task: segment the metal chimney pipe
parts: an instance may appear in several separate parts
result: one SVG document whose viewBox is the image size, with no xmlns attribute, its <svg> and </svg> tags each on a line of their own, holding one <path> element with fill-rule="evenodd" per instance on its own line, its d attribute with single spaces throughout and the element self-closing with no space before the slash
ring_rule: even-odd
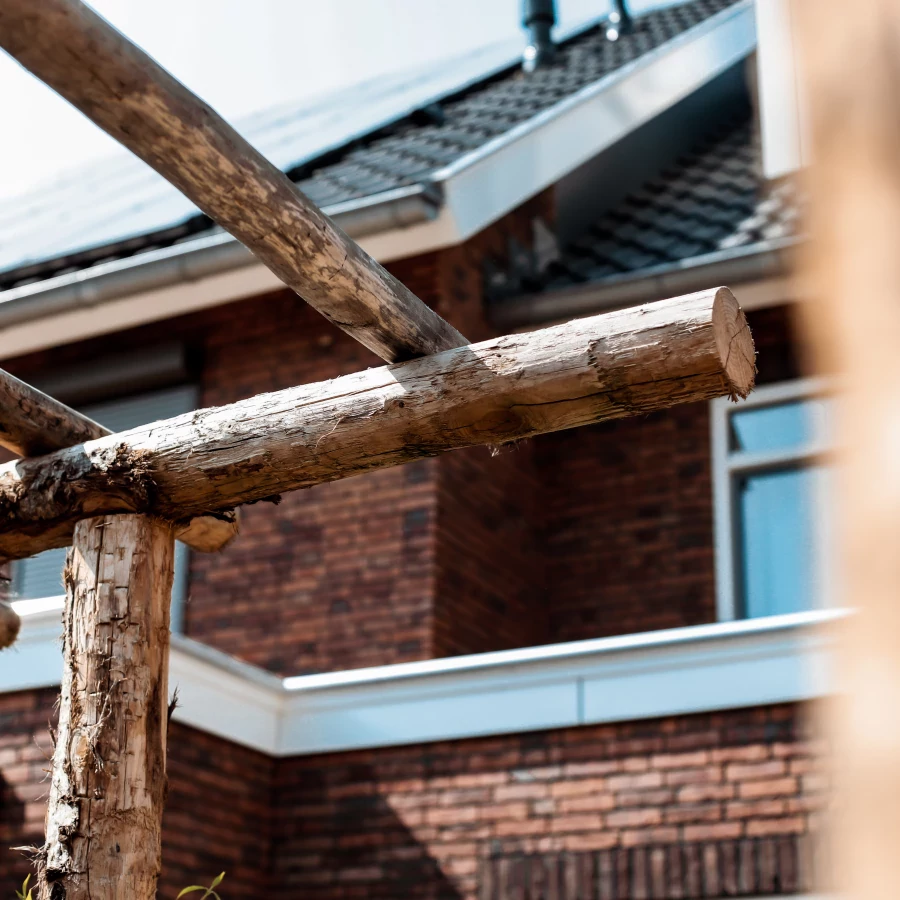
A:
<svg viewBox="0 0 900 900">
<path fill-rule="evenodd" d="M 527 72 L 531 72 L 540 67 L 551 63 L 555 60 L 556 49 L 552 39 L 551 31 L 556 22 L 555 0 L 522 0 L 522 24 L 527 29 L 529 40 L 523 55 L 523 69 Z"/>
<path fill-rule="evenodd" d="M 608 18 L 606 24 L 606 39 L 612 42 L 617 41 L 621 35 L 629 33 L 634 29 L 633 19 L 628 9 L 628 5 L 627 0 L 613 0 L 613 9 Z"/>
</svg>

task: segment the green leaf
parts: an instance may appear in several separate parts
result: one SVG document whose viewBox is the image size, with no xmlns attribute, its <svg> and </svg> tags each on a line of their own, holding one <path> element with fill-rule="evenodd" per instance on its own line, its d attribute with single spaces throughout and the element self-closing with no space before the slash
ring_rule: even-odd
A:
<svg viewBox="0 0 900 900">
<path fill-rule="evenodd" d="M 204 886 L 200 885 L 192 885 L 181 890 L 179 894 L 177 895 L 176 900 L 180 900 L 181 897 L 192 892 L 199 891 L 205 891 L 208 889 Z"/>
<path fill-rule="evenodd" d="M 225 876 L 225 871 L 222 871 L 212 882 L 210 885 L 210 890 L 214 889 L 221 883 Z"/>
</svg>

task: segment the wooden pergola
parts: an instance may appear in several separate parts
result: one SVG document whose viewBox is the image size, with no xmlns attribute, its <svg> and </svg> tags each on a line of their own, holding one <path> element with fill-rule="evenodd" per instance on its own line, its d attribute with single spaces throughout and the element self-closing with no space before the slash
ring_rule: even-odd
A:
<svg viewBox="0 0 900 900">
<path fill-rule="evenodd" d="M 474 444 L 498 445 L 536 435 L 724 395 L 743 398 L 754 384 L 754 348 L 744 315 L 726 287 L 473 345 L 366 254 L 221 118 L 79 0 L 0 0 L 0 46 L 173 184 L 323 315 L 385 360 L 387 365 L 114 434 L 4 372 L 0 374 L 0 442 L 22 458 L 0 468 L 0 560 L 16 560 L 53 547 L 71 546 L 65 573 L 64 672 L 44 845 L 38 856 L 40 897 L 56 900 L 149 900 L 156 895 L 165 782 L 169 608 L 175 537 L 202 551 L 216 551 L 237 534 L 236 506 Z"/>
</svg>

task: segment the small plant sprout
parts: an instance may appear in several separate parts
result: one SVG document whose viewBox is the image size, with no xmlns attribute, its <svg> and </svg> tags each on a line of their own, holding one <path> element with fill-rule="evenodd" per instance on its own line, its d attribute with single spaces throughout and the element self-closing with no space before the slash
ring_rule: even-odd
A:
<svg viewBox="0 0 900 900">
<path fill-rule="evenodd" d="M 180 898 L 190 893 L 198 891 L 205 891 L 199 900 L 206 900 L 211 897 L 215 900 L 221 900 L 220 896 L 215 889 L 224 879 L 225 873 L 224 871 L 217 875 L 213 880 L 209 886 L 205 887 L 201 885 L 193 885 L 183 888 L 177 896 L 176 900 L 180 900 Z M 30 900 L 30 895 L 23 900 Z"/>
<path fill-rule="evenodd" d="M 33 889 L 29 888 L 29 883 L 31 879 L 31 875 L 29 873 L 24 880 L 21 889 L 15 891 L 18 900 L 33 900 Z"/>
</svg>

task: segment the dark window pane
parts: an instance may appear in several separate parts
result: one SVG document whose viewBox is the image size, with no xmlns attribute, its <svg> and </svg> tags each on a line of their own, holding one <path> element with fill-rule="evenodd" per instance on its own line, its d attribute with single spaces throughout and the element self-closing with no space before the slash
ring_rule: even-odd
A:
<svg viewBox="0 0 900 900">
<path fill-rule="evenodd" d="M 819 510 L 821 471 L 814 468 L 794 468 L 742 477 L 737 481 L 741 568 L 743 587 L 744 614 L 749 617 L 775 615 L 806 610 L 819 606 L 820 540 L 816 520 Z"/>
<path fill-rule="evenodd" d="M 825 439 L 827 403 L 822 399 L 807 399 L 760 407 L 752 407 L 730 413 L 730 450 L 757 452 L 796 448 L 815 440 Z"/>
<path fill-rule="evenodd" d="M 15 596 L 20 599 L 27 599 L 62 596 L 65 592 L 62 580 L 62 572 L 66 557 L 66 548 L 59 548 L 46 551 L 17 564 L 13 567 L 13 588 Z"/>
</svg>

